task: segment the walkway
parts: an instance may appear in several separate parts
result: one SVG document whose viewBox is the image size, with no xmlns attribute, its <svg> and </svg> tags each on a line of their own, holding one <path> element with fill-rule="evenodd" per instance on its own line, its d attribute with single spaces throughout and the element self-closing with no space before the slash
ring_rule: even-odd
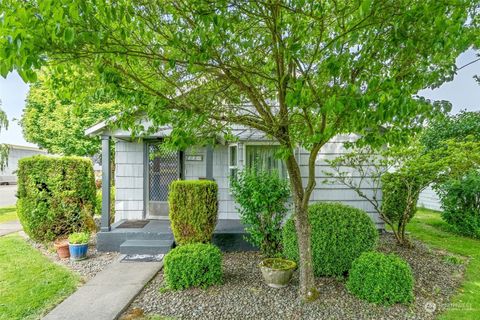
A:
<svg viewBox="0 0 480 320">
<path fill-rule="evenodd" d="M 43 320 L 55 320 L 59 319 L 80 320 L 88 319 L 91 320 L 113 320 L 120 316 L 122 312 L 126 309 L 135 297 L 163 266 L 163 261 L 157 262 L 121 262 L 117 260 L 81 287 L 73 294 L 65 300 L 47 315 Z"/>
<path fill-rule="evenodd" d="M 19 221 L 17 220 L 14 221 L 12 221 L 1 223 L 0 224 L 0 237 L 11 233 L 17 232 L 23 229 Z"/>
</svg>

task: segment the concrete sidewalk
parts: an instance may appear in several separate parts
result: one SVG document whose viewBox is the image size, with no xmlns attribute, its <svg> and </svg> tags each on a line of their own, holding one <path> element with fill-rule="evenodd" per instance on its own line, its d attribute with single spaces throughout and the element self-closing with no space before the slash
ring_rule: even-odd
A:
<svg viewBox="0 0 480 320">
<path fill-rule="evenodd" d="M 0 224 L 0 237 L 11 233 L 17 232 L 23 229 L 19 221 L 17 220 L 14 221 L 12 221 L 1 223 Z"/>
<path fill-rule="evenodd" d="M 135 297 L 163 266 L 163 260 L 159 262 L 121 262 L 117 260 L 76 291 L 53 310 L 43 319 L 48 320 L 66 319 L 73 320 L 113 320 L 120 316 L 122 312 L 126 309 Z"/>
</svg>

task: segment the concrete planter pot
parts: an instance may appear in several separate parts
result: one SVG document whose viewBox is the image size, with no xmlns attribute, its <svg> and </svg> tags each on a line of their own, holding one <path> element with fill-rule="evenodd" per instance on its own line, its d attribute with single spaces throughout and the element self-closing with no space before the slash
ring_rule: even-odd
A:
<svg viewBox="0 0 480 320">
<path fill-rule="evenodd" d="M 76 261 L 83 260 L 87 258 L 88 244 L 89 243 L 86 243 L 82 244 L 69 244 L 70 259 Z"/>
<path fill-rule="evenodd" d="M 267 258 L 262 261 L 259 265 L 264 279 L 267 285 L 274 288 L 281 288 L 286 287 L 289 283 L 297 264 L 293 261 L 279 258 Z"/>
<path fill-rule="evenodd" d="M 56 250 L 58 257 L 61 259 L 69 258 L 70 257 L 68 240 L 66 239 L 58 239 L 54 242 L 54 246 Z"/>
</svg>

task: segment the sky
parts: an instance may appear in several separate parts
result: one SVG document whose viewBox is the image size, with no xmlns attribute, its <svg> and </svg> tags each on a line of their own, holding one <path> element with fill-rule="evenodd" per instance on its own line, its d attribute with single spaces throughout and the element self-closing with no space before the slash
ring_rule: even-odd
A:
<svg viewBox="0 0 480 320">
<path fill-rule="evenodd" d="M 480 111 L 480 86 L 473 78 L 474 75 L 480 75 L 480 61 L 460 70 L 451 82 L 445 83 L 440 87 L 433 90 L 424 90 L 418 93 L 431 100 L 446 100 L 451 102 L 453 106 L 452 113 L 457 113 L 461 110 L 465 109 L 469 111 Z M 0 100 L 2 104 L 1 108 L 5 111 L 10 122 L 8 130 L 0 132 L 0 143 L 4 143 L 31 146 L 35 145 L 25 141 L 23 137 L 21 128 L 15 119 L 20 119 L 25 105 L 25 101 L 28 90 L 28 85 L 23 82 L 19 75 L 15 73 L 10 73 L 6 79 L 0 77 Z M 458 57 L 456 66 L 461 67 L 478 58 L 475 51 L 469 50 Z"/>
</svg>

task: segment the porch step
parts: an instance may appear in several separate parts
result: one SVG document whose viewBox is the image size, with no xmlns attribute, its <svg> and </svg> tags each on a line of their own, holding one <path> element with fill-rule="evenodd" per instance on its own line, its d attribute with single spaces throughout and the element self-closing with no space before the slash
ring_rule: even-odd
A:
<svg viewBox="0 0 480 320">
<path fill-rule="evenodd" d="M 123 254 L 164 254 L 169 252 L 173 246 L 173 240 L 127 240 L 120 245 L 120 253 Z"/>
</svg>

